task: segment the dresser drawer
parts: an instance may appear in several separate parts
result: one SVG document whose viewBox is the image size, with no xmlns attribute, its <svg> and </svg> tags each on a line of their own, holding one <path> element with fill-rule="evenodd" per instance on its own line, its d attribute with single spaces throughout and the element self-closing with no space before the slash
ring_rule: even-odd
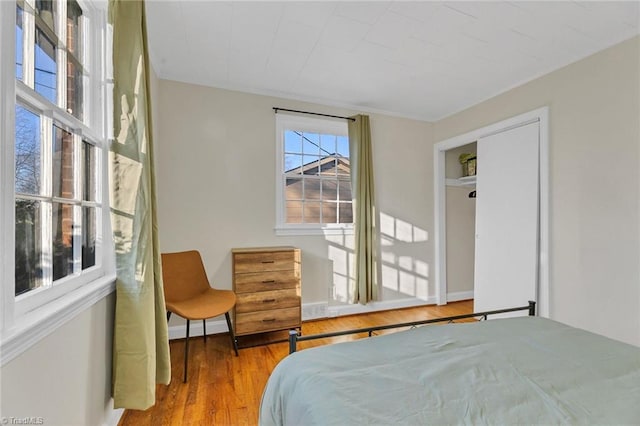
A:
<svg viewBox="0 0 640 426">
<path fill-rule="evenodd" d="M 296 307 L 300 307 L 300 297 L 299 292 L 295 289 L 286 289 L 284 290 L 278 290 L 264 291 L 253 293 L 245 293 L 237 295 L 236 308 L 237 313 L 255 312 L 260 311 Z"/>
<path fill-rule="evenodd" d="M 299 285 L 300 279 L 300 275 L 298 271 L 275 271 L 271 272 L 244 273 L 234 275 L 234 288 L 236 293 L 244 293 L 282 289 L 296 289 Z"/>
<path fill-rule="evenodd" d="M 293 251 L 254 252 L 252 253 L 234 253 L 234 273 L 241 273 L 267 271 L 272 271 L 293 270 L 297 269 L 297 263 L 299 263 L 299 252 Z"/>
<path fill-rule="evenodd" d="M 299 307 L 270 310 L 247 313 L 236 313 L 235 318 L 235 335 L 249 334 L 300 327 L 300 317 L 301 313 Z"/>
</svg>

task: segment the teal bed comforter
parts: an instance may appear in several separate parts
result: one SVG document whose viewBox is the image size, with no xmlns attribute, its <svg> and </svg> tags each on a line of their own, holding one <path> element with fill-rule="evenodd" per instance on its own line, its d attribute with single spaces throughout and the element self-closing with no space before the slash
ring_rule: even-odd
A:
<svg viewBox="0 0 640 426">
<path fill-rule="evenodd" d="M 538 317 L 520 317 L 471 323 L 428 326 L 378 337 L 302 350 L 283 359 L 275 368 L 264 390 L 260 412 L 260 425 L 443 425 L 456 424 L 479 425 L 547 424 L 640 424 L 640 348 Z"/>
</svg>

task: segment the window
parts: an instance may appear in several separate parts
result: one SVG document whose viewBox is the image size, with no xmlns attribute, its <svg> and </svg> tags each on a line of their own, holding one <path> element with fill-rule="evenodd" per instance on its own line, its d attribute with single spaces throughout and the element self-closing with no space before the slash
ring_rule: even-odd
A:
<svg viewBox="0 0 640 426">
<path fill-rule="evenodd" d="M 344 120 L 324 119 L 297 116 L 278 113 L 276 117 L 277 137 L 277 214 L 278 222 L 275 229 L 281 234 L 311 234 L 343 229 L 351 229 L 353 222 L 349 146 L 347 124 Z"/>
<path fill-rule="evenodd" d="M 106 212 L 101 190 L 105 173 L 101 165 L 105 152 L 107 115 L 103 57 L 105 43 L 106 11 L 88 2 L 79 3 L 73 0 L 18 0 L 15 5 L 15 129 L 13 133 L 14 185 L 14 238 L 12 246 L 15 257 L 13 311 L 17 315 L 26 313 L 103 276 L 102 218 Z"/>
</svg>

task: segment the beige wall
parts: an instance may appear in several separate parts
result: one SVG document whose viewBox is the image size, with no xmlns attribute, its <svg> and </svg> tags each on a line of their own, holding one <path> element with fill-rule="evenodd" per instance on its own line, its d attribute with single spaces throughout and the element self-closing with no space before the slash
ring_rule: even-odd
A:
<svg viewBox="0 0 640 426">
<path fill-rule="evenodd" d="M 112 412 L 111 396 L 111 358 L 113 313 L 116 295 L 112 294 L 94 305 L 76 317 L 23 353 L 3 366 L 1 370 L 1 417 L 6 418 L 42 417 L 45 425 L 76 426 L 105 424 Z"/>
<path fill-rule="evenodd" d="M 638 164 L 640 145 L 640 38 L 636 37 L 521 86 L 434 124 L 434 140 L 439 141 L 547 105 L 550 110 L 550 307 L 551 318 L 640 346 L 639 199 L 640 178 Z"/>
<path fill-rule="evenodd" d="M 338 304 L 347 300 L 347 268 L 352 238 L 315 236 L 279 237 L 275 235 L 275 119 L 272 106 L 342 115 L 353 115 L 353 111 L 262 96 L 161 80 L 157 142 L 157 174 L 161 249 L 166 252 L 196 248 L 201 251 L 212 284 L 219 288 L 231 288 L 231 248 L 236 247 L 281 245 L 295 245 L 303 250 L 303 303 L 320 302 Z M 378 202 L 382 218 L 384 300 L 420 296 L 426 298 L 429 286 L 433 287 L 428 275 L 432 257 L 432 243 L 428 240 L 433 223 L 431 174 L 432 152 L 431 125 L 424 122 L 373 114 L 371 120 Z M 335 284 L 335 297 L 330 300 L 329 293 Z"/>
</svg>

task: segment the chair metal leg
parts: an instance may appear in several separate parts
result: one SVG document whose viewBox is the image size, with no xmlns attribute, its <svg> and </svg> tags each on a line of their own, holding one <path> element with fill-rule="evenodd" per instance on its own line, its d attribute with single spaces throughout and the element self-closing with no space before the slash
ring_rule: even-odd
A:
<svg viewBox="0 0 640 426">
<path fill-rule="evenodd" d="M 202 321 L 203 323 L 203 331 L 204 343 L 206 343 L 206 339 L 207 335 L 206 330 L 206 320 L 203 319 Z"/>
<path fill-rule="evenodd" d="M 230 317 L 228 311 L 225 315 L 226 321 L 228 326 L 229 332 L 235 352 L 236 356 L 238 356 L 238 349 L 237 340 L 234 333 L 231 322 Z"/>
<path fill-rule="evenodd" d="M 183 383 L 187 383 L 187 378 L 188 356 L 188 352 L 189 336 L 190 320 L 186 319 L 186 338 L 185 343 L 184 364 L 184 374 Z"/>
</svg>

